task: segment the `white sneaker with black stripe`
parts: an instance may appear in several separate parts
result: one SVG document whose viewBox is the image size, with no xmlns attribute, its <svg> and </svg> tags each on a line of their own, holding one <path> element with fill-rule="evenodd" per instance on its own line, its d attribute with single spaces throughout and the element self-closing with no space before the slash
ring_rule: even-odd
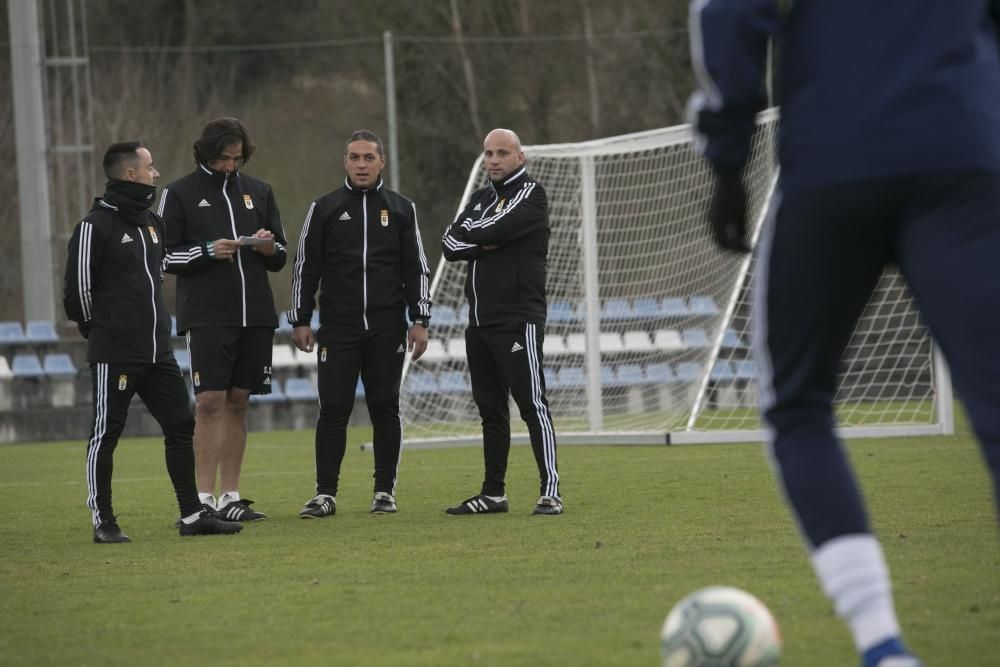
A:
<svg viewBox="0 0 1000 667">
<path fill-rule="evenodd" d="M 485 514 L 496 513 L 506 513 L 509 509 L 509 504 L 506 495 L 502 496 L 497 499 L 492 498 L 483 494 L 479 494 L 464 501 L 456 507 L 450 507 L 445 510 L 448 515 L 456 515 Z"/>
<path fill-rule="evenodd" d="M 304 519 L 317 518 L 321 518 L 336 514 L 336 501 L 335 497 L 329 495 L 321 494 L 315 496 L 307 502 L 299 512 L 299 516 Z"/>
</svg>

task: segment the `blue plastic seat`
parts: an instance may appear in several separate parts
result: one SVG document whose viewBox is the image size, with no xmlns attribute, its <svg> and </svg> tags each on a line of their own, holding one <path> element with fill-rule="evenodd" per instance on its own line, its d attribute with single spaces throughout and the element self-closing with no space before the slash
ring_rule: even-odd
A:
<svg viewBox="0 0 1000 667">
<path fill-rule="evenodd" d="M 556 370 L 546 366 L 543 369 L 543 373 L 545 385 L 547 388 L 558 387 L 558 374 Z"/>
<path fill-rule="evenodd" d="M 659 314 L 664 317 L 679 318 L 690 316 L 690 311 L 685 300 L 681 297 L 666 297 L 660 302 Z"/>
<path fill-rule="evenodd" d="M 294 327 L 288 322 L 286 314 L 282 312 L 283 313 L 279 313 L 278 318 L 279 323 L 276 331 L 281 334 L 292 334 Z"/>
<path fill-rule="evenodd" d="M 722 348 L 735 349 L 741 349 L 746 347 L 746 344 L 733 328 L 727 328 L 724 333 L 722 344 Z"/>
<path fill-rule="evenodd" d="M 459 323 L 458 314 L 455 309 L 449 306 L 435 305 L 432 311 L 432 317 L 431 321 L 434 326 L 451 326 Z"/>
<path fill-rule="evenodd" d="M 604 321 L 618 321 L 635 319 L 634 317 L 631 306 L 627 300 L 623 299 L 610 299 L 605 301 L 600 314 L 600 319 Z"/>
<path fill-rule="evenodd" d="M 757 370 L 755 362 L 751 359 L 746 359 L 734 363 L 735 367 L 735 378 L 741 380 L 757 380 Z"/>
<path fill-rule="evenodd" d="M 296 401 L 313 401 L 318 400 L 318 393 L 316 389 L 308 378 L 302 378 L 294 377 L 287 380 L 285 386 L 285 394 L 289 400 Z"/>
<path fill-rule="evenodd" d="M 601 365 L 601 378 L 602 386 L 609 387 L 614 387 L 621 386 L 615 368 L 610 365 Z"/>
<path fill-rule="evenodd" d="M 181 349 L 179 350 L 174 350 L 174 355 L 177 363 L 182 373 L 189 373 L 191 369 L 189 349 Z"/>
<path fill-rule="evenodd" d="M 635 319 L 655 319 L 660 315 L 660 310 L 656 299 L 649 297 L 641 297 L 634 300 L 632 308 L 632 312 Z"/>
<path fill-rule="evenodd" d="M 33 320 L 27 322 L 25 336 L 27 342 L 38 344 L 58 343 L 59 338 L 53 322 L 49 320 Z"/>
<path fill-rule="evenodd" d="M 692 328 L 682 331 L 681 336 L 682 341 L 686 347 L 700 348 L 709 347 L 710 343 L 706 331 L 700 328 Z"/>
<path fill-rule="evenodd" d="M 548 321 L 553 322 L 571 323 L 579 321 L 574 304 L 566 301 L 554 301 L 548 305 Z"/>
<path fill-rule="evenodd" d="M 724 381 L 732 381 L 736 377 L 732 365 L 727 361 L 717 361 L 713 367 L 710 375 L 710 379 L 717 382 Z"/>
<path fill-rule="evenodd" d="M 43 367 L 46 374 L 51 377 L 74 377 L 78 374 L 78 370 L 69 355 L 65 353 L 50 353 L 45 356 Z"/>
<path fill-rule="evenodd" d="M 434 374 L 426 371 L 415 371 L 410 373 L 406 383 L 406 388 L 413 393 L 422 394 L 437 393 L 439 390 L 438 382 Z"/>
<path fill-rule="evenodd" d="M 469 314 L 469 305 L 466 303 L 461 306 L 458 310 L 458 319 L 459 323 L 463 325 L 467 325 L 470 321 Z"/>
<path fill-rule="evenodd" d="M 646 381 L 650 384 L 666 384 L 674 381 L 677 379 L 672 368 L 669 363 L 654 363 L 646 365 L 645 373 Z"/>
<path fill-rule="evenodd" d="M 27 342 L 22 325 L 19 321 L 0 321 L 0 344 L 18 344 Z"/>
<path fill-rule="evenodd" d="M 693 382 L 699 380 L 701 376 L 701 366 L 696 362 L 682 362 L 676 366 L 676 374 L 677 380 L 684 382 Z"/>
<path fill-rule="evenodd" d="M 558 386 L 569 388 L 583 388 L 586 384 L 586 375 L 581 367 L 564 367 L 559 370 L 558 378 L 559 380 Z"/>
<path fill-rule="evenodd" d="M 713 297 L 705 295 L 698 295 L 689 297 L 689 308 L 692 315 L 701 316 L 714 316 L 719 313 L 719 309 Z"/>
<path fill-rule="evenodd" d="M 449 371 L 441 373 L 438 377 L 438 386 L 440 391 L 444 393 L 459 393 L 471 391 L 471 387 L 465 373 L 457 371 Z"/>
<path fill-rule="evenodd" d="M 643 385 L 648 383 L 642 367 L 637 364 L 623 364 L 618 367 L 617 373 L 619 382 L 621 385 L 633 386 Z"/>
<path fill-rule="evenodd" d="M 317 330 L 320 326 L 320 316 L 318 310 L 314 310 L 311 317 L 310 325 L 313 330 Z"/>
<path fill-rule="evenodd" d="M 39 357 L 33 353 L 23 353 L 14 355 L 12 362 L 11 368 L 14 378 L 37 378 L 45 376 L 45 371 Z"/>
</svg>

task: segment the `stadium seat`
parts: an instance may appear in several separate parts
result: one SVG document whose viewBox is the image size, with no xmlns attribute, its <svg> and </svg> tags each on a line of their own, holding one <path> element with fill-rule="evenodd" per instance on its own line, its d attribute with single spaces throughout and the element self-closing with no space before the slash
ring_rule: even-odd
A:
<svg viewBox="0 0 1000 667">
<path fill-rule="evenodd" d="M 290 335 L 293 331 L 294 327 L 288 322 L 286 315 L 284 312 L 278 314 L 278 318 L 279 322 L 276 332 L 281 335 Z"/>
<path fill-rule="evenodd" d="M 544 367 L 543 372 L 544 380 L 546 388 L 555 388 L 558 384 L 558 374 L 556 370 L 548 367 Z"/>
<path fill-rule="evenodd" d="M 651 384 L 666 384 L 675 381 L 676 377 L 669 363 L 654 363 L 646 365 L 645 374 L 646 381 Z"/>
<path fill-rule="evenodd" d="M 623 299 L 610 299 L 605 301 L 601 310 L 600 317 L 601 321 L 618 321 L 635 319 L 634 317 L 631 306 L 627 300 Z"/>
<path fill-rule="evenodd" d="M 685 346 L 679 331 L 672 329 L 658 330 L 654 333 L 653 341 L 653 345 L 656 349 L 665 350 L 676 350 L 683 349 Z"/>
<path fill-rule="evenodd" d="M 696 362 L 682 362 L 676 366 L 676 379 L 683 382 L 693 382 L 699 380 L 701 376 L 701 366 Z"/>
<path fill-rule="evenodd" d="M 172 337 L 177 337 L 184 338 L 181 336 L 177 333 L 177 320 L 176 316 L 171 315 L 171 328 L 170 332 Z"/>
<path fill-rule="evenodd" d="M 405 384 L 405 388 L 409 391 L 419 394 L 426 394 L 437 393 L 439 389 L 437 380 L 433 373 L 425 371 L 411 371 Z"/>
<path fill-rule="evenodd" d="M 427 347 L 420 359 L 419 362 L 440 362 L 445 361 L 450 357 L 445 348 L 444 343 L 439 339 L 432 339 L 428 340 Z"/>
<path fill-rule="evenodd" d="M 27 322 L 25 339 L 30 343 L 39 344 L 49 344 L 58 342 L 59 338 L 53 322 L 49 320 L 33 320 Z"/>
<path fill-rule="evenodd" d="M 632 312 L 635 319 L 652 320 L 658 318 L 660 314 L 658 305 L 656 299 L 649 297 L 642 297 L 634 299 Z"/>
<path fill-rule="evenodd" d="M 464 326 L 469 324 L 469 305 L 466 303 L 461 306 L 458 310 L 458 323 Z"/>
<path fill-rule="evenodd" d="M 727 328 L 724 333 L 722 344 L 722 348 L 733 349 L 741 349 L 747 347 L 746 343 L 741 338 L 733 328 Z"/>
<path fill-rule="evenodd" d="M 466 342 L 464 337 L 455 337 L 449 339 L 447 343 L 447 353 L 450 358 L 456 360 L 466 360 Z"/>
<path fill-rule="evenodd" d="M 298 366 L 305 368 L 315 369 L 318 364 L 318 352 L 315 346 L 313 352 L 304 352 L 297 349 L 294 349 L 295 358 Z"/>
<path fill-rule="evenodd" d="M 735 380 L 735 374 L 732 365 L 727 361 L 720 360 L 715 363 L 710 374 L 710 380 L 718 382 Z"/>
<path fill-rule="evenodd" d="M 45 372 L 39 357 L 33 353 L 22 353 L 14 356 L 11 366 L 14 378 L 37 378 L 44 377 Z"/>
<path fill-rule="evenodd" d="M 50 353 L 45 356 L 43 366 L 46 375 L 50 377 L 62 377 L 60 378 L 74 377 L 78 374 L 78 370 L 69 355 L 65 353 Z"/>
<path fill-rule="evenodd" d="M 623 339 L 624 350 L 631 352 L 645 352 L 652 351 L 656 349 L 650 339 L 649 335 L 643 331 L 629 331 L 624 334 Z"/>
<path fill-rule="evenodd" d="M 755 362 L 750 359 L 746 359 L 734 363 L 735 369 L 735 378 L 741 380 L 757 380 L 757 370 Z"/>
<path fill-rule="evenodd" d="M 0 344 L 24 344 L 26 340 L 23 328 L 19 321 L 2 321 L 0 324 Z"/>
<path fill-rule="evenodd" d="M 566 335 L 566 348 L 568 353 L 575 354 L 584 354 L 586 351 L 586 339 L 585 334 L 579 333 Z"/>
<path fill-rule="evenodd" d="M 272 377 L 271 386 L 271 393 L 267 394 L 250 394 L 250 401 L 253 403 L 273 403 L 286 401 L 287 397 L 283 391 L 280 382 Z"/>
<path fill-rule="evenodd" d="M 459 393 L 471 391 L 471 387 L 468 379 L 465 373 L 457 371 L 448 371 L 440 374 L 438 378 L 438 384 L 439 388 L 442 393 Z"/>
<path fill-rule="evenodd" d="M 581 367 L 564 367 L 559 369 L 558 378 L 558 386 L 566 388 L 582 388 L 586 386 L 586 375 Z"/>
<path fill-rule="evenodd" d="M 318 393 L 316 389 L 308 378 L 296 378 L 288 378 L 285 387 L 285 394 L 289 400 L 296 401 L 313 401 L 318 400 Z"/>
<path fill-rule="evenodd" d="M 432 311 L 431 323 L 436 327 L 441 326 L 453 326 L 459 323 L 458 315 L 455 309 L 449 306 L 435 305 Z"/>
<path fill-rule="evenodd" d="M 8 362 L 6 357 L 0 354 L 0 381 L 8 380 L 13 377 L 13 373 Z"/>
<path fill-rule="evenodd" d="M 681 318 L 690 316 L 690 311 L 684 299 L 680 297 L 665 297 L 660 304 L 659 313 L 661 317 Z"/>
<path fill-rule="evenodd" d="M 312 313 L 310 323 L 311 328 L 315 331 L 319 329 L 320 325 L 320 316 L 318 310 L 314 310 Z"/>
<path fill-rule="evenodd" d="M 182 373 L 190 373 L 191 368 L 189 351 L 186 349 L 181 349 L 179 350 L 174 350 L 174 355 L 178 365 Z"/>
<path fill-rule="evenodd" d="M 621 386 L 615 368 L 610 365 L 601 365 L 601 383 L 603 387 L 616 387 Z"/>
<path fill-rule="evenodd" d="M 689 309 L 691 315 L 700 316 L 714 316 L 719 314 L 719 309 L 713 297 L 704 295 L 699 295 L 689 297 Z"/>
<path fill-rule="evenodd" d="M 685 347 L 700 348 L 709 347 L 711 344 L 705 330 L 700 328 L 685 329 L 681 334 L 681 339 Z"/>
<path fill-rule="evenodd" d="M 556 301 L 549 304 L 548 309 L 548 321 L 556 323 L 570 323 L 579 321 L 579 317 L 577 316 L 575 307 L 572 303 L 564 301 Z"/>
<path fill-rule="evenodd" d="M 292 345 L 284 344 L 273 345 L 272 354 L 272 367 L 275 369 L 286 369 L 298 366 L 298 360 L 294 354 Z"/>
<path fill-rule="evenodd" d="M 566 342 L 563 336 L 558 334 L 546 334 L 543 343 L 543 356 L 547 358 L 562 355 L 568 352 Z"/>
<path fill-rule="evenodd" d="M 620 385 L 637 386 L 648 384 L 647 378 L 641 366 L 637 364 L 621 364 L 617 370 L 617 374 Z"/>
<path fill-rule="evenodd" d="M 625 348 L 624 347 L 622 335 L 617 333 L 606 332 L 599 334 L 599 348 L 602 354 L 611 354 L 623 352 Z"/>
</svg>

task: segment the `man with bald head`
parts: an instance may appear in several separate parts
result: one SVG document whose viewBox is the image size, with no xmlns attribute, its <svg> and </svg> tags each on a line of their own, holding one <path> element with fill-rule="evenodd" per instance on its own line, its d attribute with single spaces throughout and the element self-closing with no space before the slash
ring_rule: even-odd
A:
<svg viewBox="0 0 1000 667">
<path fill-rule="evenodd" d="M 511 129 L 494 129 L 484 139 L 484 167 L 490 182 L 474 193 L 445 233 L 441 241 L 446 261 L 468 261 L 465 290 L 469 303 L 469 326 L 466 331 L 466 346 L 473 396 L 481 416 L 483 429 L 485 476 L 480 493 L 445 511 L 452 515 L 504 513 L 510 508 L 505 491 L 505 477 L 510 446 L 509 395 L 513 397 L 529 430 L 531 444 L 540 476 L 540 495 L 532 513 L 540 515 L 557 515 L 563 512 L 557 468 L 555 433 L 546 396 L 542 362 L 542 349 L 547 308 L 545 290 L 549 230 L 547 197 L 542 185 L 528 175 L 519 138 Z"/>
</svg>

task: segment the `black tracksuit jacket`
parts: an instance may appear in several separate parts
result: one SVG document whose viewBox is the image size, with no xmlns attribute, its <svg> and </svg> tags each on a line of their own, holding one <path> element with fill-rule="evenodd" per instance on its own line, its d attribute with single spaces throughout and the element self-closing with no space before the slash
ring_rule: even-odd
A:
<svg viewBox="0 0 1000 667">
<path fill-rule="evenodd" d="M 344 330 L 367 331 L 403 323 L 407 310 L 411 322 L 430 319 L 429 271 L 419 231 L 415 206 L 410 200 L 384 187 L 382 178 L 373 189 L 361 190 L 353 187 L 347 178 L 344 186 L 313 201 L 308 210 L 295 256 L 292 289 L 292 309 L 288 311 L 288 321 L 294 325 L 310 324 L 316 290 L 322 284 L 319 304 L 320 326 Z"/>
<path fill-rule="evenodd" d="M 531 323 L 544 327 L 547 313 L 546 296 L 546 276 L 549 229 L 547 197 L 542 185 L 529 176 L 523 166 L 501 182 L 492 182 L 473 193 L 465 207 L 445 232 L 442 239 L 443 254 L 447 261 L 467 260 L 469 264 L 465 288 L 470 307 L 469 318 L 471 326 L 489 326 Z M 493 245 L 500 246 L 494 249 L 484 249 Z"/>
<path fill-rule="evenodd" d="M 269 184 L 241 173 L 224 174 L 199 163 L 194 172 L 166 186 L 161 196 L 158 212 L 165 224 L 165 243 L 167 251 L 163 266 L 165 273 L 177 274 L 177 333 L 196 327 L 277 327 L 278 321 L 267 273 L 280 271 L 287 261 L 286 242 L 273 192 Z M 240 248 L 233 263 L 209 257 L 208 248 L 217 238 L 235 239 L 241 236 L 251 236 L 262 227 L 274 233 L 277 252 L 268 258 L 249 247 Z"/>
<path fill-rule="evenodd" d="M 173 358 L 170 343 L 170 320 L 162 294 L 161 264 L 164 254 L 163 223 L 152 211 L 144 211 L 133 221 L 120 214 L 117 208 L 102 198 L 97 198 L 91 210 L 75 228 L 69 243 L 64 288 L 64 308 L 68 318 L 78 324 L 82 331 L 88 331 L 88 363 L 157 363 Z"/>
</svg>

